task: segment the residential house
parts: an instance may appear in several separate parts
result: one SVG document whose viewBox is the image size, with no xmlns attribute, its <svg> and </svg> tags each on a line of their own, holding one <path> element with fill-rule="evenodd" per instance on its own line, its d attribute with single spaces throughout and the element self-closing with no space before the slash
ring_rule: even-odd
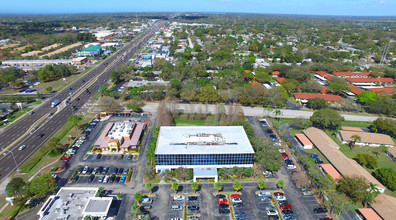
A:
<svg viewBox="0 0 396 220">
<path fill-rule="evenodd" d="M 354 142 L 353 135 L 358 135 L 359 136 L 361 140 L 356 141 L 354 144 L 362 146 L 366 146 L 377 147 L 381 146 L 394 147 L 395 145 L 394 141 L 392 139 L 389 135 L 376 133 L 367 132 L 363 132 L 349 131 L 342 130 L 337 133 L 338 138 L 342 141 L 343 144 L 350 144 Z"/>
</svg>

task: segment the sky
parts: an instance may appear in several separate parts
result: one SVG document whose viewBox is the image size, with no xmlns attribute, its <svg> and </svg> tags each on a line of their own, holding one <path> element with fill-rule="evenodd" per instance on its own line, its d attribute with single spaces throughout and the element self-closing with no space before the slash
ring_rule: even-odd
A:
<svg viewBox="0 0 396 220">
<path fill-rule="evenodd" d="M 396 0 L 3 0 L 0 9 L 0 14 L 43 14 L 84 13 L 99 13 L 106 12 L 108 13 L 121 12 L 223 12 L 256 13 L 273 14 L 294 14 L 317 15 L 334 15 L 357 16 L 396 16 Z"/>
</svg>

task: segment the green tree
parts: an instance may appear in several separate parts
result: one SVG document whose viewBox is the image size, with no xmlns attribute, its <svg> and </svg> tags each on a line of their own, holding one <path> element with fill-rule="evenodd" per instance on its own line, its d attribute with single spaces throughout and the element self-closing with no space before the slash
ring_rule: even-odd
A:
<svg viewBox="0 0 396 220">
<path fill-rule="evenodd" d="M 194 189 L 194 194 L 196 191 L 197 189 L 198 191 L 199 185 L 197 182 L 192 182 L 191 187 L 193 191 Z"/>
<path fill-rule="evenodd" d="M 380 168 L 373 172 L 374 177 L 380 181 L 383 184 L 390 190 L 395 191 L 396 189 L 396 170 L 393 168 Z"/>
<path fill-rule="evenodd" d="M 146 183 L 145 187 L 147 191 L 148 190 L 151 194 L 153 189 L 153 184 L 151 183 Z"/>
<path fill-rule="evenodd" d="M 375 101 L 376 93 L 372 91 L 363 91 L 362 93 L 358 94 L 358 96 L 359 102 L 363 103 L 372 102 L 370 101 Z"/>
<path fill-rule="evenodd" d="M 173 182 L 171 187 L 174 191 L 175 189 L 176 194 L 179 188 L 179 184 L 175 182 Z"/>
<path fill-rule="evenodd" d="M 52 87 L 47 87 L 46 90 L 47 92 L 52 93 L 53 89 Z"/>
<path fill-rule="evenodd" d="M 6 189 L 5 190 L 7 194 L 8 197 L 12 197 L 18 195 L 18 194 L 22 194 L 25 189 L 26 183 L 22 178 L 18 177 L 14 178 L 12 178 L 10 182 L 6 185 Z"/>
<path fill-rule="evenodd" d="M 141 213 L 141 212 L 140 208 L 138 204 L 133 204 L 131 207 L 131 212 L 132 216 L 135 216 L 133 217 L 140 215 Z"/>
<path fill-rule="evenodd" d="M 48 174 L 42 174 L 44 175 L 35 178 L 30 182 L 28 184 L 28 190 L 30 194 L 31 195 L 35 198 L 41 198 L 46 196 L 51 192 L 55 190 L 57 186 L 56 184 L 52 182 L 53 178 L 50 173 L 46 173 Z"/>
<path fill-rule="evenodd" d="M 221 191 L 223 187 L 221 183 L 220 182 L 216 182 L 214 185 L 214 187 L 219 193 Z"/>
<path fill-rule="evenodd" d="M 279 188 L 283 188 L 285 186 L 285 182 L 283 180 L 279 180 L 277 183 L 277 187 Z"/>
<path fill-rule="evenodd" d="M 326 100 L 319 98 L 315 98 L 313 99 L 309 99 L 306 105 L 309 108 L 316 110 L 326 108 L 328 108 L 328 104 Z"/>
<path fill-rule="evenodd" d="M 129 109 L 135 112 L 140 112 L 141 110 L 139 103 L 139 101 L 134 99 L 133 99 L 125 106 Z"/>
<path fill-rule="evenodd" d="M 346 194 L 352 201 L 357 202 L 363 203 L 365 199 L 365 194 L 367 193 L 367 189 L 369 189 L 369 185 L 363 177 L 357 177 L 359 176 L 353 177 L 349 177 L 347 176 L 342 179 L 339 182 L 338 187 L 337 185 L 337 190 Z"/>
<path fill-rule="evenodd" d="M 264 180 L 259 180 L 257 184 L 258 188 L 261 190 L 265 188 L 266 186 L 266 184 Z"/>
<path fill-rule="evenodd" d="M 135 193 L 133 198 L 135 202 L 140 203 L 142 198 L 142 194 L 138 192 L 136 193 Z"/>
<path fill-rule="evenodd" d="M 214 86 L 207 85 L 202 88 L 201 89 L 199 96 L 199 100 L 202 102 L 216 102 L 218 99 L 218 97 L 216 89 L 212 87 Z"/>
<path fill-rule="evenodd" d="M 96 197 L 102 197 L 103 196 L 104 188 L 105 187 L 99 187 L 99 188 L 96 194 Z"/>
<path fill-rule="evenodd" d="M 278 151 L 279 147 L 277 146 L 268 138 L 256 137 L 258 138 L 252 138 L 250 139 L 253 147 L 256 153 L 255 152 L 254 160 L 258 166 L 262 167 L 264 170 L 268 170 L 272 171 L 279 170 L 282 165 L 282 160 L 281 156 Z"/>
<path fill-rule="evenodd" d="M 355 134 L 351 136 L 351 138 L 353 141 L 353 145 L 356 145 L 356 142 L 361 141 L 361 137 L 359 135 Z"/>
<path fill-rule="evenodd" d="M 117 197 L 119 200 L 122 199 L 122 195 L 123 194 L 119 193 L 118 192 Z"/>
<path fill-rule="evenodd" d="M 313 124 L 322 128 L 326 128 L 335 129 L 340 126 L 344 119 L 337 111 L 330 109 L 321 109 L 319 110 L 314 112 L 314 113 L 310 118 L 310 120 Z"/>
<path fill-rule="evenodd" d="M 236 191 L 240 191 L 242 189 L 242 185 L 239 181 L 235 181 L 233 185 L 233 189 Z"/>
</svg>

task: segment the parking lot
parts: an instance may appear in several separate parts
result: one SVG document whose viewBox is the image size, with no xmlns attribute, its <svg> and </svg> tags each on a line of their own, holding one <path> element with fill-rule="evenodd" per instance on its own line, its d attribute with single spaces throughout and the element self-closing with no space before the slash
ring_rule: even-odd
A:
<svg viewBox="0 0 396 220">
<path fill-rule="evenodd" d="M 100 162 L 114 160 L 124 162 L 133 162 L 133 155 L 122 155 L 124 154 L 118 155 L 114 155 L 96 154 L 90 154 L 86 157 L 85 161 L 87 162 L 91 162 L 102 161 Z"/>
</svg>

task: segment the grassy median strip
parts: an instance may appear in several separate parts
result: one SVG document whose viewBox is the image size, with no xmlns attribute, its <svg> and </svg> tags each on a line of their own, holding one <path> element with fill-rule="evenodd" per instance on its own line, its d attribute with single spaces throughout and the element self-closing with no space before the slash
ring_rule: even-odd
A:
<svg viewBox="0 0 396 220">
<path fill-rule="evenodd" d="M 6 124 L 3 123 L 5 122 L 0 122 L 1 123 L 0 128 L 6 127 L 8 124 L 16 120 L 20 117 L 22 116 L 28 112 L 34 109 L 30 107 L 29 108 L 25 108 L 21 110 L 19 110 L 15 112 L 8 115 L 7 115 L 6 119 L 8 119 L 8 123 Z"/>
</svg>

